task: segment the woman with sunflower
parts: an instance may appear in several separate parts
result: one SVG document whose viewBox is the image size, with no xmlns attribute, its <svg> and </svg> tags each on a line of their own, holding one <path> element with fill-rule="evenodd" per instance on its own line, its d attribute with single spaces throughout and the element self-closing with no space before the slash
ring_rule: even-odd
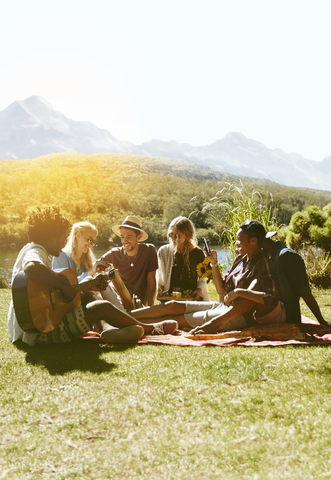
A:
<svg viewBox="0 0 331 480">
<path fill-rule="evenodd" d="M 161 298 L 168 294 L 169 296 L 174 291 L 179 290 L 183 293 L 188 291 L 192 291 L 191 298 L 198 301 L 209 301 L 210 298 L 207 287 L 207 278 L 206 274 L 207 268 L 207 264 L 205 264 L 205 256 L 203 252 L 197 245 L 196 233 L 193 223 L 186 217 L 180 216 L 173 219 L 169 226 L 168 231 L 169 244 L 161 247 L 158 252 L 158 298 Z"/>
</svg>

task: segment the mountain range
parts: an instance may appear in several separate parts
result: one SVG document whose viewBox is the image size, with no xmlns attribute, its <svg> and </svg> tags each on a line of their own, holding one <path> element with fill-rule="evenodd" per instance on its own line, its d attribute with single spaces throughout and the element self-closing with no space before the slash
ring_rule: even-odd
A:
<svg viewBox="0 0 331 480">
<path fill-rule="evenodd" d="M 19 159 L 32 158 L 57 152 L 70 151 L 86 154 L 104 152 L 122 152 L 157 157 L 163 157 L 187 160 L 196 164 L 205 166 L 220 172 L 266 179 L 285 185 L 325 190 L 331 190 L 331 155 L 320 162 L 307 159 L 296 153 L 286 153 L 280 149 L 270 149 L 260 142 L 247 138 L 241 133 L 236 132 L 228 133 L 224 138 L 205 146 L 195 146 L 169 141 L 153 140 L 137 145 L 127 141 L 120 141 L 105 129 L 101 129 L 87 121 L 74 121 L 57 111 L 45 100 L 39 96 L 33 96 L 23 101 L 15 101 L 0 113 L 0 159 Z"/>
</svg>

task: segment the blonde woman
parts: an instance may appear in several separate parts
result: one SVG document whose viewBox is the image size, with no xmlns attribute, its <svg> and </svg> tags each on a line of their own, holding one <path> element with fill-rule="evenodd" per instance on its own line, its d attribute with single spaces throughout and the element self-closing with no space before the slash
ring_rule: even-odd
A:
<svg viewBox="0 0 331 480">
<path fill-rule="evenodd" d="M 96 272 L 96 265 L 95 258 L 91 249 L 95 244 L 98 231 L 95 226 L 88 222 L 80 222 L 73 225 L 65 247 L 61 252 L 59 257 L 54 257 L 52 265 L 53 269 L 62 268 L 71 268 L 75 270 L 77 274 L 79 282 L 87 276 L 93 276 Z"/>
<path fill-rule="evenodd" d="M 196 232 L 193 223 L 186 217 L 180 216 L 173 219 L 169 226 L 168 231 L 169 244 L 161 247 L 158 252 L 158 297 L 162 297 L 165 294 L 171 294 L 174 289 L 179 289 L 183 292 L 190 289 L 193 292 L 192 297 L 198 301 L 210 301 L 210 297 L 208 291 L 206 278 L 199 278 L 197 272 L 197 265 L 205 260 L 204 252 L 197 246 Z"/>
<path fill-rule="evenodd" d="M 64 268 L 73 268 L 77 274 L 79 284 L 86 276 L 93 276 L 97 271 L 98 267 L 106 268 L 110 265 L 106 262 L 96 260 L 91 248 L 95 245 L 98 232 L 94 225 L 86 221 L 82 221 L 73 225 L 65 247 L 60 254 L 59 257 L 53 257 L 53 261 L 52 265 L 53 269 Z M 101 292 L 102 297 L 109 301 L 119 309 L 124 310 L 124 308 L 118 296 L 112 286 L 110 286 L 103 292 Z"/>
</svg>

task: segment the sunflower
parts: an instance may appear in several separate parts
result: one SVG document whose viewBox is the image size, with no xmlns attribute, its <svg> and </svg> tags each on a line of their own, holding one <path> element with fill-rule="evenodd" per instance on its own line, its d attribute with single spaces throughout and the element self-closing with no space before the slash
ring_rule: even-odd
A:
<svg viewBox="0 0 331 480">
<path fill-rule="evenodd" d="M 205 258 L 203 262 L 199 263 L 196 268 L 198 276 L 201 278 L 207 278 L 208 280 L 209 281 L 212 277 L 212 271 L 210 267 L 210 264 L 207 258 Z"/>
</svg>

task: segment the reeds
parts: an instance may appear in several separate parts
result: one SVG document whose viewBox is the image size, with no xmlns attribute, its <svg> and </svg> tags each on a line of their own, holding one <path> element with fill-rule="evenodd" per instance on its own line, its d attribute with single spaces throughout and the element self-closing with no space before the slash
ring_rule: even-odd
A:
<svg viewBox="0 0 331 480">
<path fill-rule="evenodd" d="M 267 231 L 277 230 L 276 212 L 276 208 L 273 203 L 272 195 L 270 193 L 270 205 L 268 206 L 266 201 L 258 191 L 254 191 L 250 194 L 245 193 L 242 185 L 239 187 L 229 182 L 226 187 L 221 190 L 208 202 L 204 204 L 203 211 L 207 212 L 212 218 L 218 222 L 218 234 L 220 243 L 224 244 L 233 258 L 235 254 L 235 247 L 236 235 L 240 224 L 249 219 L 257 220 L 261 222 Z"/>
<path fill-rule="evenodd" d="M 331 286 L 331 257 L 330 253 L 326 252 L 322 249 L 311 246 L 304 246 L 300 251 L 305 263 L 308 277 L 311 283 L 315 285 L 320 287 L 327 288 Z"/>
</svg>

